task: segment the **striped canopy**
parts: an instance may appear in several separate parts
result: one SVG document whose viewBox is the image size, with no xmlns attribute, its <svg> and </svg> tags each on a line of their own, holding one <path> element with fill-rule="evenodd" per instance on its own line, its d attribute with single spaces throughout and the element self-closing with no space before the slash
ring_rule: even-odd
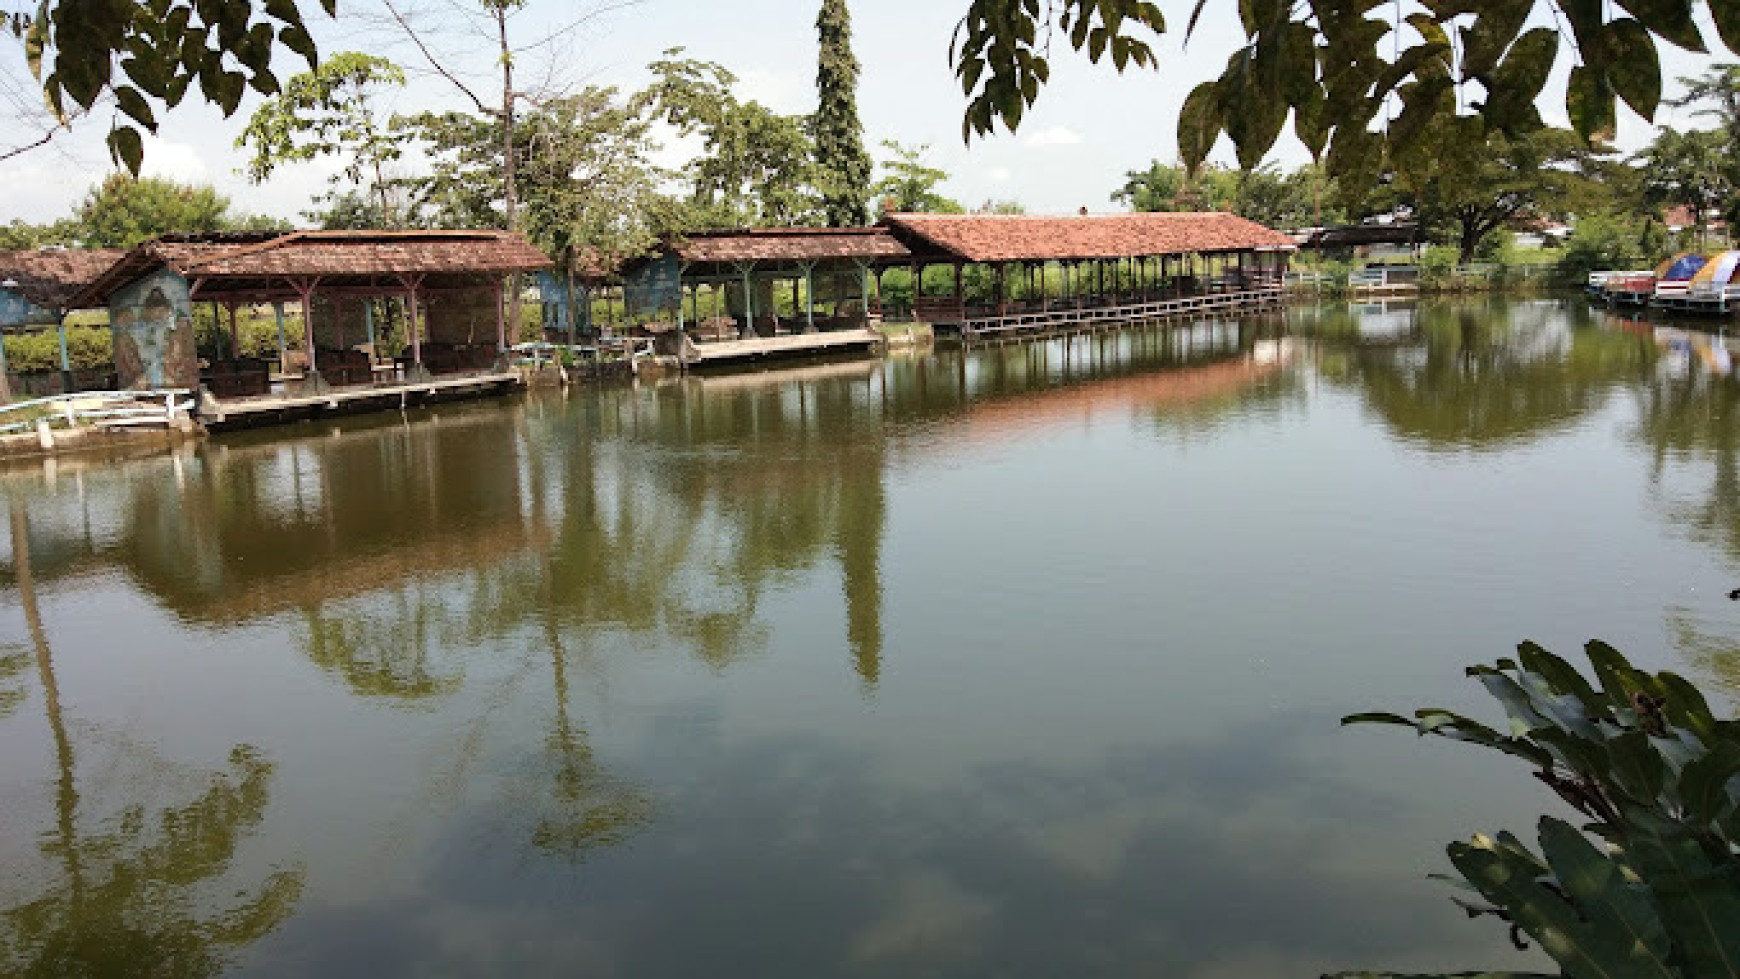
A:
<svg viewBox="0 0 1740 979">
<path fill-rule="evenodd" d="M 1735 276 L 1736 271 L 1740 271 L 1740 250 L 1729 250 L 1721 253 L 1709 261 L 1692 277 L 1691 282 L 1696 284 L 1727 285 Z"/>
<path fill-rule="evenodd" d="M 1686 252 L 1676 255 L 1662 263 L 1657 269 L 1656 276 L 1659 281 L 1688 281 L 1706 264 L 1707 259 L 1700 254 Z"/>
</svg>

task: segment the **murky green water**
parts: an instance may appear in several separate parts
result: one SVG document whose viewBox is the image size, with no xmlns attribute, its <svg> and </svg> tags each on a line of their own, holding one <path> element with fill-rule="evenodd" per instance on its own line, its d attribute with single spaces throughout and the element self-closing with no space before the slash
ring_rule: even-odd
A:
<svg viewBox="0 0 1740 979">
<path fill-rule="evenodd" d="M 1733 692 L 1740 683 L 1740 471 L 1740 384 L 1706 368 L 1721 359 L 1564 303 L 1325 312 L 1054 345 L 673 381 L 214 439 L 187 453 L 117 465 L 61 463 L 0 478 L 11 529 L 0 593 L 0 974 L 87 964 L 106 974 L 745 976 L 1308 976 L 1329 968 L 1471 968 L 1535 963 L 1447 902 L 1441 844 L 1476 830 L 1525 829 L 1555 801 L 1502 761 L 1388 732 L 1337 729 L 1344 712 L 1432 703 L 1486 710 L 1460 669 L 1531 637 L 1567 653 L 1593 635 Z"/>
</svg>

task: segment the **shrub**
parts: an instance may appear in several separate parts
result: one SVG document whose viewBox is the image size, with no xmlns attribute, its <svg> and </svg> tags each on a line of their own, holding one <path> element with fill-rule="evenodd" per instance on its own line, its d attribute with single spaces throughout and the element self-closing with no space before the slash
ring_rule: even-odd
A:
<svg viewBox="0 0 1740 979">
<path fill-rule="evenodd" d="M 1520 947 L 1528 936 L 1570 977 L 1648 976 L 1657 979 L 1716 979 L 1740 972 L 1740 721 L 1716 718 L 1697 688 L 1673 673 L 1643 673 L 1606 643 L 1591 642 L 1586 649 L 1596 682 L 1541 647 L 1525 642 L 1516 658 L 1468 670 L 1501 703 L 1509 721 L 1503 732 L 1447 710 L 1430 708 L 1408 717 L 1385 713 L 1351 715 L 1342 723 L 1392 725 L 1480 746 L 1520 759 L 1586 821 L 1582 827 L 1545 815 L 1538 824 L 1538 852 L 1509 832 L 1451 844 L 1447 851 L 1468 897 L 1457 901 L 1471 917 L 1492 917 L 1507 924 Z"/>
</svg>

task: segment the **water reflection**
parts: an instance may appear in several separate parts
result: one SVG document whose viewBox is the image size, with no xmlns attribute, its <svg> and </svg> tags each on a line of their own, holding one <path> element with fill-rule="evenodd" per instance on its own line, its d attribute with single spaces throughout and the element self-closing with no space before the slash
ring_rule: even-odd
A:
<svg viewBox="0 0 1740 979">
<path fill-rule="evenodd" d="M 37 835 L 39 852 L 51 867 L 24 903 L 0 903 L 0 962 L 9 976 L 109 975 L 210 976 L 223 971 L 232 955 L 276 929 L 292 912 L 302 889 L 302 874 L 292 870 L 273 871 L 257 888 L 233 888 L 229 898 L 214 903 L 204 890 L 229 878 L 239 844 L 258 826 L 267 807 L 273 766 L 254 748 L 241 744 L 230 752 L 227 771 L 210 776 L 191 801 L 163 806 L 142 802 L 146 792 L 122 801 L 118 811 L 96 816 L 81 810 L 74 740 L 66 716 L 37 592 L 27 510 L 15 496 L 9 502 L 11 574 L 36 661 L 38 686 L 53 747 L 53 827 Z M 145 784 L 155 783 L 150 769 L 130 774 Z"/>
<path fill-rule="evenodd" d="M 1384 330 L 1366 332 L 1364 316 L 1340 307 L 1296 314 L 1296 325 L 1314 330 L 1324 342 L 1321 375 L 1358 391 L 1373 413 L 1400 437 L 1433 450 L 1488 450 L 1509 448 L 1564 430 L 1602 405 L 1616 389 L 1648 379 L 1658 351 L 1648 337 L 1622 330 L 1598 327 L 1594 313 L 1578 302 L 1519 304 L 1495 301 L 1471 303 L 1427 302 L 1383 310 Z"/>
<path fill-rule="evenodd" d="M 642 383 L 230 437 L 127 467 L 45 470 L 10 480 L 14 539 L 0 581 L 25 610 L 19 639 L 0 647 L 0 745 L 29 724 L 43 750 L 0 752 L 3 785 L 36 784 L 43 801 L 0 827 L 0 860 L 47 863 L 6 898 L 6 966 L 49 960 L 104 933 L 133 936 L 122 953 L 166 972 L 431 972 L 817 975 L 1028 974 L 1290 975 L 1361 965 L 1424 969 L 1472 948 L 1504 966 L 1500 935 L 1488 946 L 1415 877 L 1470 816 L 1422 811 L 1460 785 L 1412 755 L 1337 739 L 1333 719 L 1378 697 L 1368 687 L 1454 680 L 1500 587 L 1446 565 L 1470 545 L 1390 486 L 1466 486 L 1563 471 L 1529 454 L 1587 439 L 1640 469 L 1652 457 L 1671 518 L 1731 565 L 1740 561 L 1734 445 L 1732 387 L 1663 370 L 1657 341 L 1562 305 L 1425 305 L 1198 324 L 980 351 Z M 79 647 L 63 674 L 94 691 L 67 720 L 45 637 L 84 615 L 137 631 L 139 674 Z M 131 777 L 90 789 L 91 741 L 165 759 L 207 755 L 192 778 Z M 1479 543 L 1518 567 L 1536 562 L 1542 498 L 1522 495 Z M 1725 670 L 1716 623 L 1691 614 L 1679 640 Z M 254 881 L 229 903 L 161 895 L 217 895 L 231 873 Z M 1617 448 L 1594 422 L 1636 408 Z M 162 668 L 149 699 L 112 691 Z M 1630 508 L 1626 528 L 1660 534 L 1659 515 Z"/>
</svg>

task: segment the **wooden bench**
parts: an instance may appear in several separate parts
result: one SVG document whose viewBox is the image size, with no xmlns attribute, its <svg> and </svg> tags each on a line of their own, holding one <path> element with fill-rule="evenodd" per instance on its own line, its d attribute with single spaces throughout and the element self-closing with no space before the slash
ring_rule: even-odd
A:
<svg viewBox="0 0 1740 979">
<path fill-rule="evenodd" d="M 214 361 L 201 371 L 200 383 L 216 397 L 237 397 L 260 396 L 270 394 L 270 363 L 263 360 L 245 358 L 239 359 Z"/>
</svg>

